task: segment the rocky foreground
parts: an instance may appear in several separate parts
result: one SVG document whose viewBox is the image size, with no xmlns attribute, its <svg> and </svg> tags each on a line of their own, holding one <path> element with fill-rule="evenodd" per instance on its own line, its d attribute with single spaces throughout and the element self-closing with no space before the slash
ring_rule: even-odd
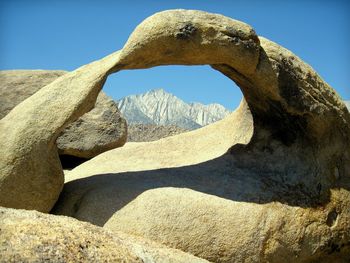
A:
<svg viewBox="0 0 350 263">
<path fill-rule="evenodd" d="M 128 235 L 124 233 L 111 232 L 88 223 L 79 221 L 68 217 L 48 215 L 33 211 L 0 208 L 0 213 L 1 231 L 0 262 L 199 262 L 207 262 L 206 260 L 200 259 L 175 249 L 170 248 L 136 236 Z"/>
<path fill-rule="evenodd" d="M 131 35 L 123 49 L 61 76 L 32 95 L 12 109 L 0 122 L 0 205 L 4 207 L 0 211 L 0 244 L 1 260 L 5 262 L 32 261 L 41 262 L 47 260 L 59 262 L 71 261 L 150 262 L 312 262 L 349 262 L 350 251 L 350 114 L 344 103 L 336 93 L 312 68 L 291 52 L 271 41 L 257 35 L 249 25 L 220 15 L 188 10 L 172 10 L 155 14 L 141 23 Z M 64 175 L 56 145 L 57 139 L 65 127 L 93 108 L 99 93 L 108 75 L 126 69 L 137 69 L 170 64 L 197 65 L 208 64 L 238 84 L 245 98 L 237 109 L 225 119 L 197 130 L 165 138 L 154 142 L 128 143 L 121 147 L 107 151 L 82 164 Z"/>
</svg>

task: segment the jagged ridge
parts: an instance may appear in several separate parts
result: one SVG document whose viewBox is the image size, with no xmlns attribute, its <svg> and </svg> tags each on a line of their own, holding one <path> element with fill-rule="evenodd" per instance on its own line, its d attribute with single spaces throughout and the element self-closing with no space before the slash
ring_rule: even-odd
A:
<svg viewBox="0 0 350 263">
<path fill-rule="evenodd" d="M 129 124 L 145 124 L 168 125 L 175 125 L 185 129 L 196 129 L 222 119 L 231 112 L 219 104 L 213 104 L 205 105 L 195 102 L 189 104 L 162 89 L 156 89 L 142 94 L 128 96 L 118 101 L 118 107 L 127 120 Z"/>
</svg>

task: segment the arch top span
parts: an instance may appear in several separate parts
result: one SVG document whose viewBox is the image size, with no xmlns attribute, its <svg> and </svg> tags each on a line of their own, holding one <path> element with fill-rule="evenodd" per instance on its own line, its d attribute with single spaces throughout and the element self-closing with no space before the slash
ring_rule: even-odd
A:
<svg viewBox="0 0 350 263">
<path fill-rule="evenodd" d="M 158 13 L 149 17 L 136 27 L 123 48 L 120 59 L 122 63 L 129 69 L 153 67 L 154 66 L 175 64 L 188 65 L 215 64 L 227 64 L 232 66 L 241 73 L 254 73 L 256 67 L 259 59 L 259 40 L 253 28 L 246 24 L 218 14 L 212 14 L 200 11 L 184 10 L 171 10 Z"/>
<path fill-rule="evenodd" d="M 212 14 L 201 11 L 187 10 L 170 10 L 154 14 L 142 22 L 134 31 L 121 51 L 118 62 L 111 71 L 116 71 L 124 69 L 139 69 L 165 65 L 197 65 L 208 64 L 221 72 L 238 84 L 252 112 L 255 124 L 263 127 L 268 130 L 273 130 L 275 136 L 287 144 L 293 143 L 298 137 L 306 137 L 318 141 L 329 135 L 329 129 L 334 129 L 334 124 L 343 131 L 349 128 L 350 119 L 347 109 L 331 87 L 321 79 L 312 68 L 291 52 L 275 43 L 257 35 L 252 27 L 242 22 L 217 14 Z M 345 138 L 348 134 L 338 134 Z M 334 110 L 340 111 L 335 115 Z"/>
</svg>

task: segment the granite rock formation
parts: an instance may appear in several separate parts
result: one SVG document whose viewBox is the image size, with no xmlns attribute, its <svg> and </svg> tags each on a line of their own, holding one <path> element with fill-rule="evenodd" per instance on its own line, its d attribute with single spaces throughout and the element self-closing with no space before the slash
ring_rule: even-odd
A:
<svg viewBox="0 0 350 263">
<path fill-rule="evenodd" d="M 126 205 L 145 191 L 163 187 L 188 188 L 233 201 L 232 205 L 221 206 L 223 210 L 243 211 L 249 217 L 254 217 L 259 210 L 261 229 L 267 230 L 260 236 L 250 236 L 239 227 L 241 217 L 230 219 L 231 223 L 237 225 L 230 233 L 231 237 L 243 236 L 246 243 L 236 242 L 228 249 L 225 244 L 227 240 L 219 238 L 218 232 L 208 230 L 204 238 L 201 231 L 188 232 L 185 228 L 161 228 L 157 236 L 146 230 L 160 227 L 159 222 L 167 222 L 171 225 L 181 224 L 181 218 L 190 218 L 193 214 L 201 218 L 201 213 L 191 209 L 187 203 L 177 196 L 176 208 L 168 204 L 160 213 L 154 215 L 158 220 L 142 221 L 144 229 L 140 234 L 163 243 L 218 262 L 233 262 L 232 254 L 239 258 L 247 257 L 264 261 L 277 262 L 282 258 L 302 261 L 321 260 L 329 254 L 336 257 L 338 261 L 344 260 L 349 252 L 349 226 L 345 223 L 349 218 L 349 157 L 350 115 L 342 101 L 332 88 L 320 78 L 312 68 L 291 52 L 262 37 L 258 37 L 252 28 L 245 24 L 222 16 L 193 11 L 178 10 L 159 13 L 147 19 L 135 29 L 120 54 L 120 68 L 146 68 L 159 65 L 178 64 L 209 64 L 236 82 L 243 92 L 245 100 L 237 110 L 224 120 L 194 131 L 149 143 L 136 143 L 102 154 L 71 171 L 67 176 L 67 183 L 54 211 L 101 225 L 105 224 L 115 212 L 114 225 L 119 224 L 128 233 L 136 233 L 135 228 L 126 223 L 121 215 L 124 209 L 133 217 L 146 212 L 136 205 Z M 205 217 L 208 226 L 219 224 L 226 219 L 213 213 Z M 201 238 L 219 242 L 208 255 Z M 287 222 L 280 232 L 287 237 L 280 242 L 272 233 L 279 230 L 278 221 Z M 170 211 L 184 212 L 181 217 L 169 217 Z M 170 241 L 175 234 L 184 238 L 180 243 Z M 299 208 L 298 218 L 292 226 L 287 224 L 295 221 L 294 207 Z M 293 230 L 298 232 L 298 242 L 290 237 Z M 164 190 L 164 198 L 153 198 L 153 205 L 166 199 Z M 200 196 L 193 194 L 192 203 L 200 202 Z M 209 209 L 212 204 L 203 204 L 202 210 Z M 256 238 L 262 238 L 261 243 L 254 243 Z M 255 229 L 257 225 L 253 221 L 250 227 Z M 141 194 L 137 202 L 143 203 Z M 252 241 L 250 248 L 245 247 Z"/>
<path fill-rule="evenodd" d="M 317 210 L 312 213 L 308 209 L 284 205 L 276 202 L 262 204 L 237 202 L 187 189 L 171 188 L 159 188 L 144 192 L 122 209 L 115 213 L 112 218 L 108 220 L 104 227 L 110 230 L 118 231 L 122 230 L 140 236 L 146 236 L 151 239 L 196 255 L 212 262 L 297 262 L 304 260 L 322 262 L 341 262 L 340 255 L 344 256 L 344 262 L 349 253 L 349 249 L 345 248 L 347 240 L 347 234 L 342 232 L 347 226 L 350 219 L 349 215 L 339 216 L 332 206 L 325 206 L 323 211 Z M 332 196 L 333 201 L 339 203 L 337 208 L 346 209 L 350 204 L 348 200 L 344 202 L 337 196 Z M 332 237 L 331 242 L 327 237 L 338 231 L 343 234 Z M 328 216 L 324 216 L 325 212 Z"/>
<path fill-rule="evenodd" d="M 148 143 L 133 143 L 104 153 L 79 166 L 67 174 L 67 182 L 52 212 L 67 215 L 102 226 L 112 217 L 105 227 L 118 225 L 128 234 L 138 233 L 147 238 L 217 262 L 233 262 L 237 258 L 247 258 L 253 261 L 286 262 L 318 262 L 330 260 L 347 262 L 350 251 L 350 174 L 350 114 L 340 97 L 312 68 L 288 50 L 256 34 L 249 25 L 220 15 L 188 10 L 172 10 L 155 14 L 140 24 L 131 35 L 122 50 L 67 74 L 45 87 L 16 107 L 0 122 L 0 204 L 14 207 L 23 206 L 39 209 L 39 200 L 48 199 L 48 192 L 42 190 L 49 185 L 45 179 L 62 178 L 54 142 L 64 125 L 76 119 L 91 108 L 108 74 L 125 69 L 138 69 L 171 64 L 194 65 L 208 64 L 237 83 L 245 97 L 238 109 L 223 120 L 194 131 Z M 226 225 L 225 219 L 230 221 L 229 234 L 231 245 L 227 246 L 226 237 L 217 236 L 224 232 L 199 229 L 222 224 Z M 137 226 L 132 226 L 127 220 L 136 216 L 144 217 Z M 192 231 L 186 227 L 190 218 L 197 220 Z M 211 240 L 215 243 L 209 251 L 202 240 Z M 164 187 L 189 188 L 193 190 L 171 189 L 155 189 Z M 37 115 L 47 116 L 39 123 L 34 120 Z M 164 204 L 158 214 L 154 212 L 159 204 Z M 249 219 L 246 226 L 242 226 L 242 219 Z M 63 110 L 57 111 L 64 102 L 66 106 Z M 141 206 L 147 202 L 148 210 Z M 156 219 L 149 220 L 151 213 Z"/>
<path fill-rule="evenodd" d="M 1 223 L 0 242 L 0 262 L 108 262 L 160 262 L 158 263 L 167 262 L 182 263 L 193 262 L 207 262 L 207 261 L 182 252 L 178 250 L 169 248 L 151 241 L 134 236 L 128 235 L 122 232 L 112 233 L 96 226 L 67 217 L 50 215 L 43 214 L 35 211 L 18 210 L 0 207 L 0 219 Z"/>
<path fill-rule="evenodd" d="M 119 56 L 118 52 L 103 59 L 81 67 L 58 78 L 19 104 L 0 120 L 0 206 L 28 209 L 33 209 L 44 212 L 49 212 L 57 200 L 62 189 L 64 181 L 64 176 L 55 142 L 58 136 L 68 124 L 76 120 L 94 107 L 96 99 L 106 79 L 108 73 L 118 60 Z"/>
<path fill-rule="evenodd" d="M 66 155 L 84 158 L 91 158 L 105 151 L 124 145 L 126 141 L 127 134 L 126 121 L 122 118 L 115 102 L 102 92 L 101 92 L 98 97 L 94 108 L 74 122 L 68 125 L 62 132 L 58 138 L 57 143 L 60 155 Z M 43 87 L 47 85 L 68 72 L 58 70 L 9 70 L 5 71 L 0 71 L 0 118 L 3 118 L 7 114 L 17 105 L 35 93 Z"/>
</svg>

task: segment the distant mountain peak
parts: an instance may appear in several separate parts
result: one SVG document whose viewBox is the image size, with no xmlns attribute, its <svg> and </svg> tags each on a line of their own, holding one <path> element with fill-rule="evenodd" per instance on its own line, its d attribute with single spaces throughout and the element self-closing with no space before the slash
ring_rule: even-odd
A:
<svg viewBox="0 0 350 263">
<path fill-rule="evenodd" d="M 128 96 L 118 101 L 118 107 L 124 116 L 130 124 L 144 124 L 167 125 L 176 125 L 185 129 L 195 129 L 204 126 L 221 119 L 228 115 L 231 112 L 221 105 L 216 103 L 206 105 L 196 102 L 187 103 L 161 88 L 157 88 L 149 91 L 143 94 L 133 95 Z"/>
</svg>

